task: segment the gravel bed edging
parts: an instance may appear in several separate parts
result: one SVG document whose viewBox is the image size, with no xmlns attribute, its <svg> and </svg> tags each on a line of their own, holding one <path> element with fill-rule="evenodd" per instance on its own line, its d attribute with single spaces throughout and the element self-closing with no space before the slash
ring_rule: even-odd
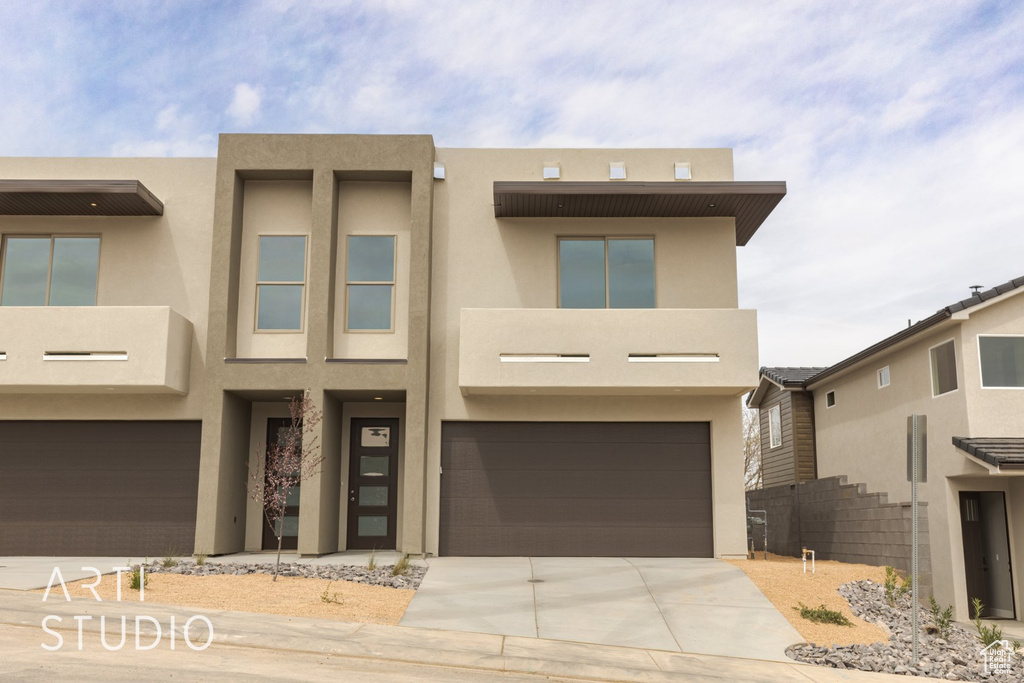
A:
<svg viewBox="0 0 1024 683">
<path fill-rule="evenodd" d="M 886 600 L 884 586 L 865 580 L 840 585 L 839 592 L 849 603 L 853 614 L 891 634 L 888 643 L 824 647 L 810 644 L 792 646 L 786 650 L 786 655 L 797 661 L 834 668 L 931 677 L 956 681 L 1024 681 L 1024 656 L 1015 656 L 1009 674 L 986 674 L 981 654 L 982 644 L 975 632 L 954 623 L 950 628 L 950 637 L 948 641 L 928 633 L 926 627 L 932 624 L 931 611 L 920 608 L 919 626 L 923 629 L 919 641 L 921 662 L 915 667 L 909 665 L 912 655 L 911 597 L 906 594 L 897 600 L 896 607 L 890 607 Z"/>
<path fill-rule="evenodd" d="M 417 589 L 427 571 L 427 567 L 412 565 L 404 575 L 392 576 L 393 565 L 381 565 L 372 571 L 364 566 L 342 565 L 316 565 L 304 563 L 291 563 L 281 562 L 279 576 L 326 579 L 334 581 L 347 581 L 371 585 L 402 589 Z M 163 561 L 157 559 L 144 567 L 147 573 L 163 573 L 193 576 L 267 574 L 274 574 L 274 563 L 265 563 L 253 564 L 207 562 L 201 565 L 189 560 L 182 561 L 171 567 L 165 567 Z"/>
</svg>

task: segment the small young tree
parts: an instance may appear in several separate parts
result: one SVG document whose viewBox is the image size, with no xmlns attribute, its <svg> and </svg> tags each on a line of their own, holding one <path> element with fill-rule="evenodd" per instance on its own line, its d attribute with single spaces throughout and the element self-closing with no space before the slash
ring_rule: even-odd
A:
<svg viewBox="0 0 1024 683">
<path fill-rule="evenodd" d="M 743 408 L 743 447 L 745 482 L 745 490 L 752 490 L 762 488 L 762 471 L 761 442 L 759 428 L 759 411 Z"/>
<path fill-rule="evenodd" d="M 290 424 L 279 431 L 276 441 L 269 444 L 264 457 L 261 448 L 257 447 L 256 460 L 259 464 L 254 471 L 250 471 L 249 494 L 252 499 L 261 505 L 265 518 L 277 539 L 277 552 L 273 580 L 278 578 L 283 536 L 283 522 L 290 491 L 315 474 L 323 460 L 315 429 L 323 417 L 322 411 L 315 406 L 307 389 L 301 398 L 293 398 L 290 404 Z"/>
</svg>

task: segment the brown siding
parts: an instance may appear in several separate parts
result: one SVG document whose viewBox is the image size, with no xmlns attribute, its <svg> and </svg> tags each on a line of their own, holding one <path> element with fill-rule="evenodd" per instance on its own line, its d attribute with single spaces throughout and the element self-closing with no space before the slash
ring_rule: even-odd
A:
<svg viewBox="0 0 1024 683">
<path fill-rule="evenodd" d="M 710 434 L 709 423 L 583 423 L 445 422 L 442 427 L 442 451 L 440 555 L 517 556 L 647 556 L 711 557 L 714 551 L 711 497 Z"/>
<path fill-rule="evenodd" d="M 760 417 L 761 443 L 762 449 L 763 487 L 769 487 L 795 483 L 793 420 L 790 392 L 774 387 L 761 400 Z M 780 405 L 782 444 L 774 449 L 770 447 L 770 432 L 769 409 L 776 405 Z"/>
<path fill-rule="evenodd" d="M 122 556 L 190 554 L 194 546 L 199 460 L 200 422 L 0 421 L 0 481 L 5 489 L 0 501 L 0 555 Z"/>
<path fill-rule="evenodd" d="M 801 483 L 812 480 L 817 478 L 816 465 L 813 408 L 813 395 L 809 392 L 791 392 L 795 452 L 794 453 L 796 481 L 791 483 Z"/>
</svg>

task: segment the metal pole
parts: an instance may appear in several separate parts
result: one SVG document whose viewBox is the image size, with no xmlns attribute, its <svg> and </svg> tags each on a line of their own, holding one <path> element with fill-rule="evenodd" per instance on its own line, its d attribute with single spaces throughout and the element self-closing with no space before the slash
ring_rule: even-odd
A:
<svg viewBox="0 0 1024 683">
<path fill-rule="evenodd" d="M 919 662 L 919 616 L 918 575 L 919 550 L 918 545 L 918 487 L 920 447 L 919 416 L 915 415 L 912 420 L 913 427 L 912 468 L 912 568 L 912 627 L 913 631 L 912 662 L 915 669 Z"/>
</svg>

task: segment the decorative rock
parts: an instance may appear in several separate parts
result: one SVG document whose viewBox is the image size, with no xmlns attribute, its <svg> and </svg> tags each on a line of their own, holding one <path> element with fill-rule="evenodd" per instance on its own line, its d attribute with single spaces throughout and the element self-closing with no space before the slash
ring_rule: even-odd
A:
<svg viewBox="0 0 1024 683">
<path fill-rule="evenodd" d="M 402 589 L 417 589 L 427 571 L 426 567 L 411 565 L 405 575 L 392 576 L 392 565 L 380 566 L 371 571 L 364 566 L 338 565 L 322 565 L 282 563 L 279 572 L 280 576 L 328 579 L 332 581 L 346 581 Z M 164 567 L 162 561 L 155 561 L 146 566 L 146 571 L 150 573 L 168 573 L 193 576 L 203 576 L 227 574 L 233 575 L 274 574 L 274 563 L 249 564 L 208 562 L 202 565 L 198 565 L 191 561 L 184 561 L 172 567 Z"/>
<path fill-rule="evenodd" d="M 790 647 L 787 652 L 788 657 L 807 663 L 841 669 L 851 668 L 905 675 L 928 676 L 948 680 L 1004 682 L 1024 680 L 1024 657 L 1016 657 L 1010 674 L 992 675 L 985 672 L 980 652 L 982 645 L 975 633 L 955 624 L 951 626 L 948 640 L 923 633 L 919 640 L 921 660 L 914 666 L 910 666 L 912 655 L 912 637 L 911 600 L 909 595 L 899 597 L 896 607 L 890 607 L 885 597 L 884 588 L 869 581 L 857 581 L 840 586 L 839 592 L 849 603 L 853 613 L 863 620 L 880 625 L 890 635 L 888 643 L 824 647 L 811 644 Z M 922 627 L 931 625 L 931 613 L 921 608 L 919 622 Z"/>
</svg>

